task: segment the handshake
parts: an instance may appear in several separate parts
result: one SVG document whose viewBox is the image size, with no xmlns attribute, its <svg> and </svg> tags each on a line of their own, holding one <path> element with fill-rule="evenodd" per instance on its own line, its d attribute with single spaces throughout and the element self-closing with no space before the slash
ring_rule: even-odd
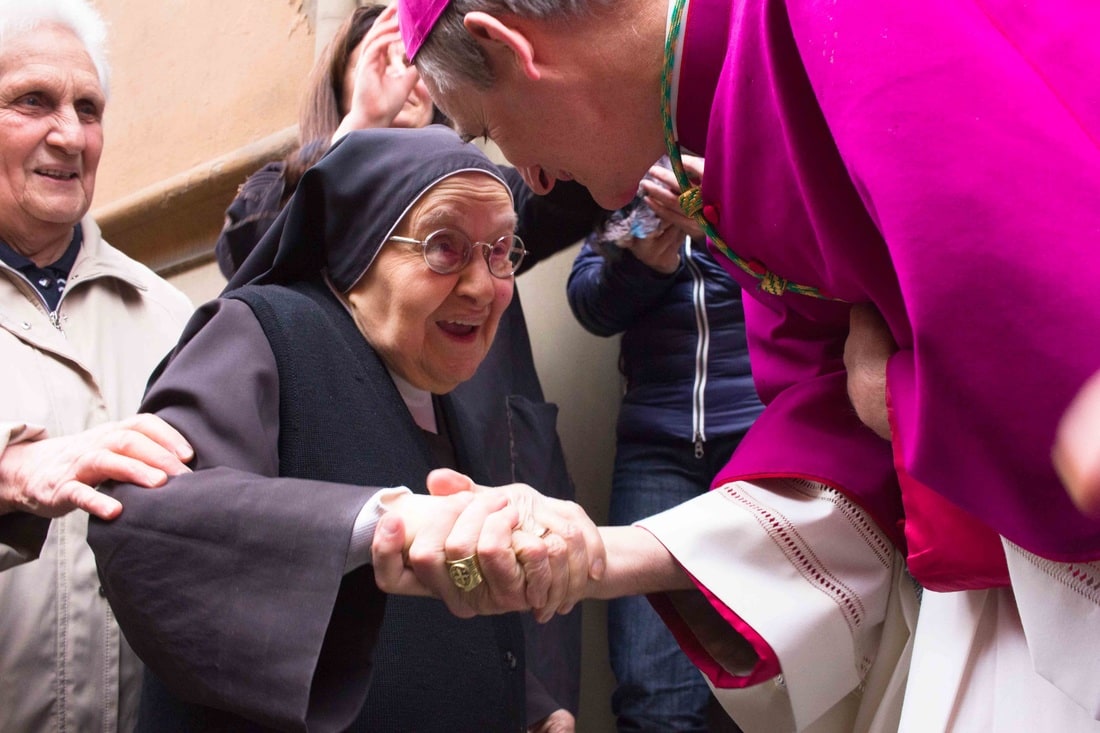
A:
<svg viewBox="0 0 1100 733">
<path fill-rule="evenodd" d="M 443 600 L 453 614 L 462 617 L 531 610 L 540 622 L 568 612 L 583 598 L 607 598 L 691 587 L 690 581 L 664 548 L 648 531 L 637 527 L 598 527 L 576 503 L 546 497 L 522 483 L 492 488 L 476 486 L 468 477 L 445 468 L 430 472 L 426 484 L 431 495 L 404 494 L 383 501 L 385 510 L 374 535 L 372 553 L 376 582 L 382 591 L 403 595 L 433 596 Z"/>
</svg>

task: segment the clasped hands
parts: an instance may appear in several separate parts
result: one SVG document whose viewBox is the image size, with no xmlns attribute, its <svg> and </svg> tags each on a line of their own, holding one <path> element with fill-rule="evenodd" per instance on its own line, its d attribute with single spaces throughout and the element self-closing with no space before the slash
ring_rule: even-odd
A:
<svg viewBox="0 0 1100 733">
<path fill-rule="evenodd" d="M 598 528 L 576 503 L 545 497 L 524 483 L 492 488 L 477 486 L 466 476 L 444 468 L 430 472 L 426 483 L 431 496 L 406 494 L 385 503 L 386 510 L 376 530 L 372 550 L 375 578 L 380 589 L 389 593 L 438 597 L 459 617 L 529 610 L 543 623 L 558 613 L 568 613 L 585 594 L 590 582 L 600 580 L 606 567 L 605 547 Z M 470 590 L 459 590 L 448 573 L 447 562 L 475 556 L 484 580 Z"/>
</svg>

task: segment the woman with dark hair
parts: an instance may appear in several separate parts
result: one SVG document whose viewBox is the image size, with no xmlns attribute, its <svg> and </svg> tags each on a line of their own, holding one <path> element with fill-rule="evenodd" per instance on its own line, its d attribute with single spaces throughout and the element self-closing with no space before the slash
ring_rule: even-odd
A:
<svg viewBox="0 0 1100 733">
<path fill-rule="evenodd" d="M 414 67 L 406 66 L 398 53 L 403 49 L 392 10 L 380 21 L 387 7 L 377 4 L 358 6 L 338 29 L 311 70 L 299 113 L 298 143 L 283 159 L 270 162 L 247 179 L 226 213 L 226 221 L 215 248 L 220 270 L 228 280 L 271 224 L 294 191 L 303 173 L 321 158 L 334 140 L 351 130 L 392 127 L 413 128 L 448 121 L 434 106 Z"/>
</svg>

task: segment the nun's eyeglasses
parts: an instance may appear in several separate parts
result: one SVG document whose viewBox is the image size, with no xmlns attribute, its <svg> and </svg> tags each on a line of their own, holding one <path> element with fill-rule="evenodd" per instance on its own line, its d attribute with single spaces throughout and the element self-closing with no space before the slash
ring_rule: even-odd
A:
<svg viewBox="0 0 1100 733">
<path fill-rule="evenodd" d="M 439 274 L 452 274 L 461 270 L 468 264 L 474 247 L 484 247 L 483 254 L 491 275 L 498 278 L 507 279 L 514 275 L 527 253 L 521 238 L 513 234 L 503 236 L 491 243 L 473 241 L 460 231 L 444 228 L 431 233 L 423 240 L 399 236 L 390 236 L 390 240 L 421 246 L 424 259 L 431 270 Z"/>
</svg>

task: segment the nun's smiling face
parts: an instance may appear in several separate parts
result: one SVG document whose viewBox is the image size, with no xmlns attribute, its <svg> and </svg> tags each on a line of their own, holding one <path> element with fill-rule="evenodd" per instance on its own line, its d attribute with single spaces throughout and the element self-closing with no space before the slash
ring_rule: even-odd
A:
<svg viewBox="0 0 1100 733">
<path fill-rule="evenodd" d="M 514 280 L 493 277 L 478 248 L 472 253 L 468 265 L 457 273 L 443 275 L 432 271 L 425 262 L 420 245 L 392 241 L 384 244 L 373 264 L 347 294 L 356 321 L 364 336 L 390 370 L 416 387 L 443 395 L 472 376 L 489 350 L 502 315 L 513 294 Z M 449 177 L 432 188 L 409 212 L 393 234 L 420 240 L 443 226 L 461 231 L 474 241 L 491 242 L 514 231 L 516 218 L 509 193 L 501 182 L 485 174 L 470 172 Z"/>
</svg>

